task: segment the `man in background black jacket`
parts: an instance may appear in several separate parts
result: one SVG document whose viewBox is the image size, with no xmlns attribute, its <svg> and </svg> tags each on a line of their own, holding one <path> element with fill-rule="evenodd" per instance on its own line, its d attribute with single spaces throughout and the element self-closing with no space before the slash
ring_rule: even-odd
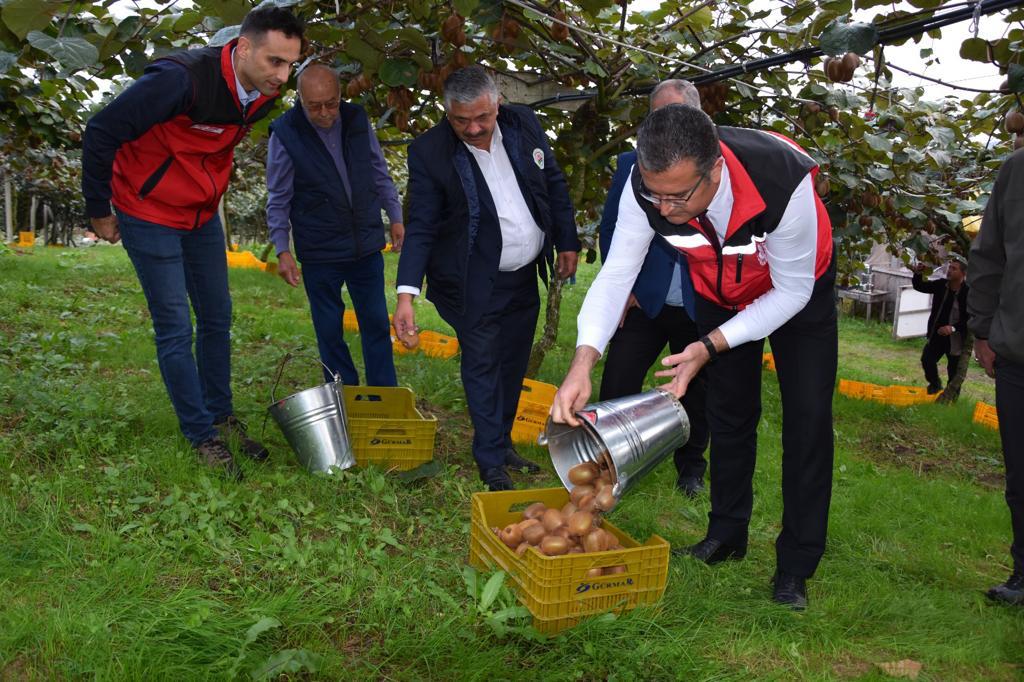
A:
<svg viewBox="0 0 1024 682">
<path fill-rule="evenodd" d="M 939 378 L 937 363 L 944 354 L 947 359 L 947 379 L 951 380 L 957 369 L 967 328 L 967 305 L 968 287 L 966 283 L 966 264 L 960 256 L 954 255 L 948 264 L 946 278 L 925 281 L 921 273 L 923 266 L 917 268 L 911 282 L 915 290 L 932 295 L 932 306 L 927 325 L 927 340 L 921 355 L 921 364 L 928 384 L 927 392 L 932 395 L 942 390 L 942 384 Z"/>
</svg>

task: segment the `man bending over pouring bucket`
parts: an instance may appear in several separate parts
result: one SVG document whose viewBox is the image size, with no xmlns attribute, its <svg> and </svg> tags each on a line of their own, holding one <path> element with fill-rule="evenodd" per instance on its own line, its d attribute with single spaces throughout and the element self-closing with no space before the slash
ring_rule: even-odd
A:
<svg viewBox="0 0 1024 682">
<path fill-rule="evenodd" d="M 631 176 L 631 189 L 623 193 L 612 248 L 579 313 L 577 351 L 552 407 L 553 420 L 576 425 L 575 411 L 582 408 L 591 394 L 590 372 L 614 332 L 623 306 L 653 238 L 663 240 L 686 256 L 697 297 L 696 318 L 701 338 L 661 362 L 668 368 L 657 374 L 672 379 L 666 388 L 681 397 L 701 367 L 707 371 L 707 413 L 711 435 L 709 528 L 704 539 L 680 552 L 710 564 L 745 557 L 753 498 L 752 483 L 756 452 L 756 430 L 761 411 L 761 368 L 764 338 L 771 339 L 783 404 L 783 527 L 776 543 L 777 566 L 772 599 L 795 609 L 806 608 L 806 579 L 813 575 L 825 548 L 833 459 L 832 399 L 837 365 L 837 331 L 831 227 L 824 207 L 812 188 L 817 164 L 793 142 L 773 133 L 727 127 L 717 128 L 701 110 L 672 104 L 651 113 L 638 130 L 638 159 Z"/>
</svg>

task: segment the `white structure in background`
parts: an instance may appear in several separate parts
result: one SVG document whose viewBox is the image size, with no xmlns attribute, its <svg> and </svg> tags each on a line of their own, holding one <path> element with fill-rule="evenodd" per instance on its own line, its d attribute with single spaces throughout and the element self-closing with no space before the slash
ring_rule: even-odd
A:
<svg viewBox="0 0 1024 682">
<path fill-rule="evenodd" d="M 892 334 L 895 339 L 922 337 L 927 334 L 927 321 L 930 313 L 932 296 L 915 291 L 912 287 L 912 271 L 904 265 L 901 259 L 892 255 L 883 244 L 876 244 L 865 262 L 868 284 L 873 290 L 886 292 L 886 300 L 894 311 Z M 932 248 L 944 261 L 946 251 L 940 242 L 942 238 L 933 239 Z M 929 279 L 937 279 L 945 277 L 946 266 L 944 264 L 933 272 Z"/>
</svg>

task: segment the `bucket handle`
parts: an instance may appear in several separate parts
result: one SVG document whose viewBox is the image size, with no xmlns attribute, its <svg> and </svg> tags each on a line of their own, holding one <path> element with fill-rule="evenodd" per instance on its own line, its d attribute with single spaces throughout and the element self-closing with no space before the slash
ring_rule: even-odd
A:
<svg viewBox="0 0 1024 682">
<path fill-rule="evenodd" d="M 340 382 L 340 374 L 332 370 L 318 358 L 307 353 L 299 352 L 304 349 L 298 349 L 295 351 L 287 351 L 279 364 L 271 391 L 271 405 L 276 403 L 275 391 L 279 384 L 285 367 L 288 362 L 294 358 L 299 357 L 306 359 L 315 359 L 333 378 L 335 382 Z"/>
<path fill-rule="evenodd" d="M 300 348 L 293 351 L 286 351 L 278 366 L 271 392 L 271 406 L 277 402 L 275 395 L 286 365 L 290 360 L 296 357 L 301 357 L 307 359 L 315 359 L 327 372 L 331 374 L 335 382 L 340 382 L 340 375 L 329 368 L 319 358 L 303 352 L 304 348 Z M 264 416 L 260 434 L 260 441 L 262 441 L 265 434 L 265 429 L 270 410 L 264 412 Z"/>
</svg>

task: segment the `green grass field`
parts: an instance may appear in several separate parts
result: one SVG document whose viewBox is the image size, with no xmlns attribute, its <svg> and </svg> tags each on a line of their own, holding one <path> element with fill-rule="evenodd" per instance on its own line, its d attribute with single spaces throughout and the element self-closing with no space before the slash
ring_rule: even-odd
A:
<svg viewBox="0 0 1024 682">
<path fill-rule="evenodd" d="M 710 568 L 690 560 L 672 559 L 663 602 L 616 617 L 598 617 L 551 639 L 539 638 L 517 611 L 507 586 L 492 599 L 480 588 L 491 576 L 467 570 L 470 495 L 481 489 L 469 450 L 469 429 L 456 362 L 415 355 L 396 358 L 400 382 L 414 389 L 423 407 L 441 420 L 435 454 L 442 473 L 410 483 L 372 468 L 331 476 L 310 476 L 297 467 L 279 432 L 268 422 L 269 463 L 242 463 L 248 478 L 241 484 L 224 482 L 199 466 L 179 433 L 160 379 L 144 301 L 122 248 L 6 250 L 0 247 L 3 296 L 0 337 L 0 680 L 48 679 L 400 679 L 658 680 L 665 679 L 883 679 L 879 663 L 910 659 L 922 663 L 921 680 L 1024 678 L 1024 610 L 990 605 L 982 591 L 1008 575 L 1009 520 L 1001 489 L 1002 468 L 997 433 L 970 422 L 975 399 L 992 400 L 992 383 L 974 366 L 958 405 L 895 408 L 835 396 L 837 458 L 828 551 L 809 589 L 811 608 L 800 615 L 772 605 L 768 599 L 780 513 L 780 420 L 777 382 L 766 372 L 750 553 L 745 561 Z M 236 412 L 259 434 L 275 369 L 286 350 L 315 345 L 304 294 L 259 271 L 231 271 Z M 707 498 L 690 502 L 674 491 L 672 465 L 667 463 L 646 478 L 610 517 L 639 540 L 655 533 L 680 546 L 701 539 L 706 522 Z M 886 327 L 844 317 L 841 323 L 840 377 L 920 386 L 919 341 L 893 342 Z M 559 381 L 574 347 L 576 312 L 597 266 L 586 266 L 565 298 L 558 347 L 548 355 L 538 379 Z M 322 380 L 311 362 L 288 368 L 282 390 L 305 388 Z M 417 308 L 421 327 L 446 331 L 429 302 Z M 542 488 L 558 483 L 550 467 L 523 484 Z M 389 281 L 393 281 L 397 256 L 387 255 Z M 545 459 L 541 449 L 524 448 L 524 455 Z"/>
</svg>

